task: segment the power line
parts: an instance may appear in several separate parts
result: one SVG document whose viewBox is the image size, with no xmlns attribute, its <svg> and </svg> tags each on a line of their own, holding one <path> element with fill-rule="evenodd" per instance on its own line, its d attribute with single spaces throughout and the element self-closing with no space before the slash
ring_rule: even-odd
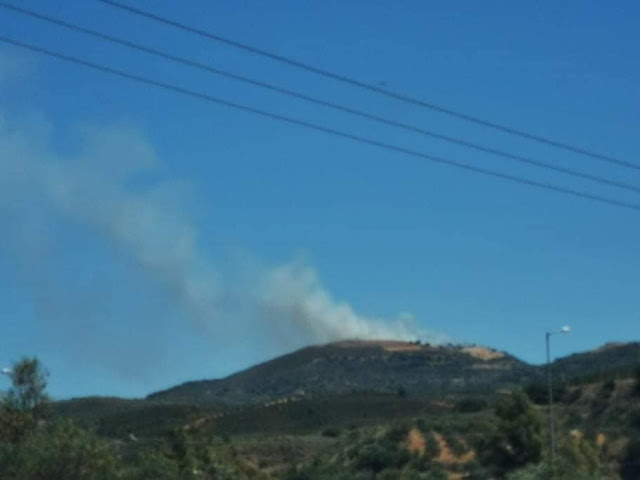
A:
<svg viewBox="0 0 640 480">
<path fill-rule="evenodd" d="M 397 92 L 381 88 L 375 85 L 361 81 L 345 75 L 334 73 L 294 59 L 280 55 L 206 31 L 153 13 L 149 11 L 138 8 L 113 0 L 95 0 L 97 1 L 194 34 L 261 56 L 328 78 L 398 100 L 445 114 L 466 121 L 533 141 L 620 166 L 640 170 L 640 165 L 635 163 L 602 154 L 577 146 L 555 140 L 487 120 Z"/>
<path fill-rule="evenodd" d="M 298 126 L 391 151 L 445 165 L 451 166 L 481 174 L 539 188 L 629 209 L 640 211 L 640 204 L 629 203 L 606 197 L 530 179 L 493 170 L 475 166 L 454 160 L 428 154 L 392 144 L 382 142 L 358 135 L 319 125 L 313 123 L 226 100 L 204 93 L 191 90 L 175 85 L 92 62 L 6 37 L 0 35 L 0 41 L 35 52 L 110 74 L 198 99 L 259 115 L 263 117 Z"/>
<path fill-rule="evenodd" d="M 400 122 L 342 105 L 320 99 L 295 91 L 226 71 L 183 57 L 173 55 L 163 51 L 100 32 L 8 3 L 0 0 L 1 7 L 87 35 L 185 65 L 194 68 L 272 91 L 356 116 L 423 135 L 512 160 L 603 184 L 620 188 L 640 193 L 640 187 L 630 184 L 569 168 L 563 167 L 528 157 L 473 143 L 465 140 Z"/>
</svg>

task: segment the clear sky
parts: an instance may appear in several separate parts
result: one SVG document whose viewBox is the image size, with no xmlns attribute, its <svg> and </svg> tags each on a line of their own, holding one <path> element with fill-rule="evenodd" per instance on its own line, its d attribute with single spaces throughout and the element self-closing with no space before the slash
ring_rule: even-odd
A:
<svg viewBox="0 0 640 480">
<path fill-rule="evenodd" d="M 219 377 L 295 348 L 360 332 L 375 336 L 387 333 L 490 345 L 536 363 L 544 361 L 544 331 L 569 324 L 574 333 L 553 340 L 555 356 L 593 348 L 607 341 L 637 340 L 640 335 L 640 213 L 494 179 L 276 122 L 107 75 L 0 44 L 0 362 L 8 364 L 24 355 L 38 355 L 51 371 L 50 391 L 56 398 L 89 394 L 138 396 L 188 380 Z M 270 51 L 486 119 L 640 164 L 639 2 L 553 1 L 536 2 L 220 1 L 131 0 L 131 4 Z M 560 165 L 640 185 L 640 172 L 543 146 L 368 93 L 127 14 L 94 1 L 66 2 L 23 0 L 20 5 L 114 35 L 355 108 Z M 384 126 L 186 68 L 0 9 L 1 34 L 263 109 L 476 165 L 640 204 L 638 194 L 523 165 Z"/>
</svg>

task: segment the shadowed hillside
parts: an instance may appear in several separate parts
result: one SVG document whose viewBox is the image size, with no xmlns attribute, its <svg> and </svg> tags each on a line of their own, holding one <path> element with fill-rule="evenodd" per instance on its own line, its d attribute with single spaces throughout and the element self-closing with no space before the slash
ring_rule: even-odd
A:
<svg viewBox="0 0 640 480">
<path fill-rule="evenodd" d="M 479 347 L 435 346 L 425 344 L 389 341 L 347 341 L 302 349 L 266 362 L 220 380 L 190 382 L 171 389 L 150 395 L 149 399 L 173 402 L 203 403 L 220 402 L 235 404 L 265 401 L 285 397 L 308 395 L 341 394 L 362 391 L 394 393 L 401 389 L 410 394 L 435 394 L 491 391 L 525 379 L 534 379 L 538 373 L 536 369 L 507 354 Z"/>
<path fill-rule="evenodd" d="M 244 404 L 305 395 L 330 395 L 373 391 L 383 393 L 395 393 L 400 389 L 410 394 L 435 395 L 454 393 L 490 393 L 511 385 L 521 385 L 544 380 L 544 366 L 530 365 L 506 353 L 484 347 L 436 346 L 414 342 L 384 341 L 344 341 L 321 346 L 308 347 L 263 363 L 222 379 L 190 382 L 167 390 L 151 394 L 147 399 L 164 402 L 201 404 Z M 575 379 L 604 376 L 617 372 L 628 374 L 635 366 L 640 365 L 640 342 L 619 344 L 611 343 L 597 349 L 555 360 L 553 369 L 558 383 Z"/>
</svg>

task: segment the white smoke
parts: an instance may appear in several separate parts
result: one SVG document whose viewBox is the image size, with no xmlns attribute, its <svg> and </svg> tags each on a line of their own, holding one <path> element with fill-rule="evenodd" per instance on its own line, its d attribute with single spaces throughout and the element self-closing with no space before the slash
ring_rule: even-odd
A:
<svg viewBox="0 0 640 480">
<path fill-rule="evenodd" d="M 166 289 L 195 326 L 223 334 L 227 322 L 233 321 L 234 311 L 247 311 L 246 305 L 251 305 L 252 322 L 258 322 L 261 328 L 295 332 L 296 343 L 320 342 L 344 339 L 421 339 L 436 342 L 443 338 L 417 328 L 412 320 L 406 316 L 390 321 L 358 315 L 348 303 L 334 301 L 311 267 L 298 261 L 253 273 L 242 288 L 232 287 L 221 272 L 213 267 L 209 254 L 198 243 L 198 228 L 185 212 L 184 202 L 180 201 L 185 186 L 161 178 L 155 151 L 141 134 L 129 125 L 83 128 L 74 132 L 70 142 L 76 147 L 60 152 L 51 147 L 52 127 L 36 116 L 20 128 L 9 128 L 7 122 L 0 121 L 0 212 L 9 212 L 5 231 L 19 231 L 18 222 L 48 217 L 48 211 L 98 233 L 120 254 L 128 256 Z M 47 228 L 35 229 L 46 238 Z M 33 266 L 33 275 L 37 275 L 37 266 Z"/>
<path fill-rule="evenodd" d="M 381 339 L 414 340 L 426 334 L 418 329 L 412 320 L 411 316 L 406 314 L 391 322 L 376 318 L 370 318 L 357 314 L 348 303 L 335 301 L 330 294 L 321 283 L 314 269 L 300 262 L 295 262 L 271 269 L 263 280 L 263 301 L 266 308 L 272 311 L 274 316 L 289 325 L 305 332 L 316 342 L 325 342 L 346 339 Z"/>
<path fill-rule="evenodd" d="M 6 205 L 42 203 L 43 208 L 51 209 L 65 217 L 97 231 L 122 252 L 132 257 L 136 262 L 164 285 L 188 311 L 191 318 L 204 325 L 215 317 L 220 300 L 220 281 L 217 274 L 208 264 L 204 252 L 198 250 L 196 228 L 184 218 L 179 205 L 172 205 L 171 197 L 179 191 L 169 182 L 155 181 L 150 188 L 131 187 L 136 178 L 153 175 L 157 161 L 153 148 L 127 124 L 105 128 L 82 128 L 78 136 L 82 139 L 80 151 L 77 155 L 56 155 L 42 142 L 42 128 L 10 131 L 5 127 L 0 132 L 0 179 L 0 187 L 6 193 L 1 197 Z"/>
</svg>

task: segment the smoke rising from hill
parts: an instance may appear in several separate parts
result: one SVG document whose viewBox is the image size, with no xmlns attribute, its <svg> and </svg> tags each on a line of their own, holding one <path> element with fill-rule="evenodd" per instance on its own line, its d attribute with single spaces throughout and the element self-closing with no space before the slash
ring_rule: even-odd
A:
<svg viewBox="0 0 640 480">
<path fill-rule="evenodd" d="M 52 127 L 40 118 L 34 117 L 19 128 L 10 128 L 6 122 L 0 124 L 0 216 L 6 232 L 29 232 L 18 239 L 14 237 L 12 247 L 27 261 L 23 263 L 27 276 L 38 278 L 37 284 L 58 281 L 54 278 L 42 278 L 43 264 L 32 260 L 38 256 L 34 250 L 53 240 L 59 228 L 24 228 L 24 224 L 66 222 L 98 234 L 115 253 L 130 259 L 169 294 L 195 328 L 220 336 L 237 311 L 250 304 L 253 318 L 249 320 L 268 327 L 270 322 L 281 329 L 291 328 L 301 340 L 313 343 L 351 338 L 374 339 L 414 339 L 420 337 L 433 342 L 440 339 L 420 331 L 405 318 L 393 321 L 370 318 L 357 314 L 349 304 L 335 301 L 323 285 L 312 267 L 299 262 L 263 269 L 248 278 L 249 288 L 234 288 L 226 282 L 224 272 L 217 270 L 198 240 L 198 228 L 185 211 L 185 203 L 179 200 L 188 189 L 184 183 L 161 179 L 154 149 L 137 130 L 126 124 L 105 127 L 81 127 L 72 136 L 73 149 L 58 151 L 51 146 Z"/>
<path fill-rule="evenodd" d="M 429 335 L 425 332 L 420 332 L 415 325 L 411 316 L 406 313 L 393 321 L 367 317 L 357 314 L 347 302 L 336 302 L 322 284 L 315 270 L 304 263 L 293 262 L 272 269 L 263 280 L 263 301 L 266 308 L 274 312 L 274 317 L 279 318 L 298 329 L 307 332 L 315 342 L 326 342 L 345 339 L 382 339 L 413 340 Z M 428 340 L 436 340 L 432 334 Z"/>
</svg>

